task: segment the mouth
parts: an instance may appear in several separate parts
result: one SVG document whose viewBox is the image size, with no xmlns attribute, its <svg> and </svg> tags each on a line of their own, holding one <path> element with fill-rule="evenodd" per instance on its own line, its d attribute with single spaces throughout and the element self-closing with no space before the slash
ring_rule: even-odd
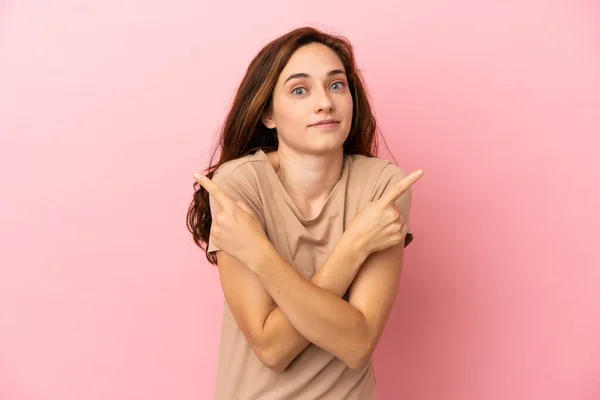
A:
<svg viewBox="0 0 600 400">
<path fill-rule="evenodd" d="M 327 119 L 329 120 L 323 120 L 318 122 L 314 124 L 308 125 L 311 126 L 324 126 L 322 127 L 329 126 L 333 126 L 338 124 L 339 122 L 339 121 L 331 119 Z"/>
</svg>

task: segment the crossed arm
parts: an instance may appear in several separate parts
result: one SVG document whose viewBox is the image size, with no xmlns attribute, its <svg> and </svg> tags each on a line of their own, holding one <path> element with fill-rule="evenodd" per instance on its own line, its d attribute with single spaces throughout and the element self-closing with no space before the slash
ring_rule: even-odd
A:
<svg viewBox="0 0 600 400">
<path fill-rule="evenodd" d="M 311 342 L 329 352 L 343 361 L 351 368 L 360 368 L 368 363 L 382 332 L 395 299 L 399 282 L 404 250 L 404 241 L 385 250 L 367 255 L 350 237 L 342 235 L 329 257 L 309 282 L 280 256 L 274 247 L 267 242 L 250 268 L 223 251 L 216 253 L 225 297 L 235 319 L 259 358 L 267 367 L 279 372 L 285 370 L 301 351 Z M 341 298 L 349 287 L 350 291 L 349 303 Z"/>
<path fill-rule="evenodd" d="M 207 177 L 197 176 L 198 181 L 211 195 L 211 206 L 215 206 L 211 236 L 218 242 L 216 249 L 227 248 L 217 253 L 221 282 L 226 300 L 237 323 L 261 361 L 273 370 L 283 371 L 310 342 L 338 357 L 351 368 L 361 368 L 369 361 L 382 333 L 396 296 L 403 260 L 407 225 L 402 225 L 397 203 L 402 195 L 406 193 L 407 211 L 410 206 L 409 188 L 424 174 L 419 169 L 402 179 L 379 198 L 366 206 L 353 219 L 350 226 L 342 235 L 327 259 L 309 282 L 284 260 L 267 238 L 257 220 L 252 216 L 253 212 L 243 201 L 236 202 Z M 348 303 L 340 298 L 350 288 Z M 259 239 L 251 243 L 243 239 L 249 237 Z"/>
</svg>

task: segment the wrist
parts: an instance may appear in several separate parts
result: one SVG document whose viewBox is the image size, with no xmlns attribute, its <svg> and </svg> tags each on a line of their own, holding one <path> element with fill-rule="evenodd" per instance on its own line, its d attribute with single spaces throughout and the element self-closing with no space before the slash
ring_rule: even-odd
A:
<svg viewBox="0 0 600 400">
<path fill-rule="evenodd" d="M 276 250 L 273 246 L 271 242 L 265 237 L 254 249 L 248 261 L 248 268 L 253 272 L 259 276 L 264 273 L 265 268 L 272 264 L 278 254 Z"/>
<path fill-rule="evenodd" d="M 362 265 L 369 255 L 370 253 L 367 249 L 366 243 L 363 235 L 353 235 L 348 229 L 341 237 L 338 243 L 339 247 L 343 248 L 344 254 L 346 254 L 351 260 L 355 260 L 359 268 Z"/>
</svg>

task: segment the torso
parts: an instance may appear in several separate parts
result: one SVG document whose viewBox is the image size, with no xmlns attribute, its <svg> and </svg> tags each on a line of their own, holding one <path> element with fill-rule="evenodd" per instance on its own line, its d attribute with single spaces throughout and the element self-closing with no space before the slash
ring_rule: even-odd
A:
<svg viewBox="0 0 600 400">
<path fill-rule="evenodd" d="M 324 262 L 350 221 L 362 207 L 382 193 L 390 178 L 385 177 L 397 170 L 388 161 L 360 156 L 346 156 L 341 177 L 323 203 L 319 212 L 309 215 L 303 214 L 284 189 L 276 174 L 279 164 L 276 152 L 266 153 L 260 152 L 229 163 L 222 168 L 224 179 L 228 179 L 243 200 L 250 204 L 258 215 L 270 241 L 285 260 L 309 280 Z M 343 362 L 321 348 L 311 344 L 301 353 L 283 373 L 276 373 L 262 364 L 239 328 L 228 307 L 224 302 L 217 385 L 215 399 L 237 400 L 250 399 L 272 400 L 287 399 L 328 399 L 367 400 L 375 398 L 375 381 L 372 363 L 359 370 L 349 369 Z"/>
</svg>

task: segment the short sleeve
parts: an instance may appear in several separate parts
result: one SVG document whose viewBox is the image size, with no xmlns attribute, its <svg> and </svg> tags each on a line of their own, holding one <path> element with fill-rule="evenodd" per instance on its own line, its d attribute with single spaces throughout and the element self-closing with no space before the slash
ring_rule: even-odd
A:
<svg viewBox="0 0 600 400">
<path fill-rule="evenodd" d="M 225 168 L 216 172 L 212 177 L 212 181 L 220 187 L 222 191 L 228 195 L 234 201 L 244 201 L 254 213 L 262 227 L 265 229 L 264 212 L 260 198 L 259 193 L 257 180 L 251 168 L 242 165 L 233 169 L 229 168 Z M 209 196 L 209 202 L 211 214 L 213 221 L 219 209 L 219 205 L 212 196 Z M 212 242 L 212 231 L 208 243 L 207 253 L 213 253 L 221 249 Z"/>
<path fill-rule="evenodd" d="M 376 200 L 382 197 L 382 195 L 390 190 L 403 179 L 408 175 L 400 168 L 390 163 L 382 170 L 375 184 L 372 200 Z M 412 188 L 409 188 L 404 194 L 400 196 L 396 204 L 399 206 L 399 209 L 409 227 L 405 240 L 405 248 L 413 241 L 414 237 L 410 221 L 410 214 L 412 198 Z"/>
</svg>

